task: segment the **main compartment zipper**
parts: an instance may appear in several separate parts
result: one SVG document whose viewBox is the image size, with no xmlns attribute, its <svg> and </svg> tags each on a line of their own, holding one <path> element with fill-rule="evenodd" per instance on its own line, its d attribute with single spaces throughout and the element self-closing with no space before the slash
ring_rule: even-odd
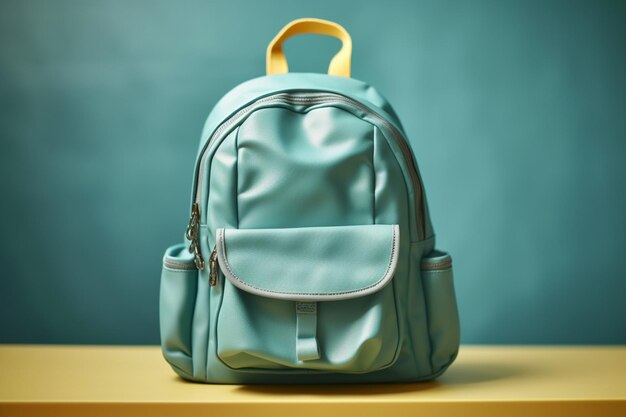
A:
<svg viewBox="0 0 626 417">
<path fill-rule="evenodd" d="M 331 105 L 336 103 L 349 105 L 373 117 L 381 124 L 391 131 L 395 142 L 399 147 L 406 161 L 412 181 L 418 228 L 420 239 L 425 239 L 425 223 L 422 197 L 422 185 L 411 150 L 402 133 L 392 124 L 377 113 L 360 103 L 340 94 L 332 93 L 292 92 L 288 93 L 280 93 L 260 99 L 241 109 L 225 121 L 214 131 L 201 150 L 200 160 L 195 173 L 195 185 L 193 198 L 192 211 L 186 235 L 190 243 L 189 248 L 190 252 L 194 254 L 197 268 L 202 271 L 205 265 L 200 249 L 199 235 L 200 217 L 200 207 L 201 191 L 203 183 L 203 172 L 207 151 L 214 142 L 223 137 L 228 128 L 240 122 L 247 114 L 256 109 L 275 103 L 282 103 L 300 105 L 310 105 L 327 104 Z"/>
<path fill-rule="evenodd" d="M 186 238 L 189 242 L 189 252 L 193 254 L 196 267 L 199 270 L 203 270 L 205 266 L 204 258 L 202 258 L 199 239 L 200 219 L 199 203 L 193 203 L 192 210 L 188 226 L 185 234 Z"/>
</svg>

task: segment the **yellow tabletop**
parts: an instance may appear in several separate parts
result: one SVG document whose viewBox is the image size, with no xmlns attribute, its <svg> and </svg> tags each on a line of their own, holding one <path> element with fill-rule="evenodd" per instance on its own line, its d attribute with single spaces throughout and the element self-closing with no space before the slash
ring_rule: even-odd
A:
<svg viewBox="0 0 626 417">
<path fill-rule="evenodd" d="M 38 415 L 55 416 L 146 415 L 151 416 L 246 416 L 255 417 L 288 415 L 292 417 L 344 415 L 366 416 L 508 416 L 579 415 L 626 416 L 626 347 L 574 347 L 462 346 L 457 362 L 435 382 L 407 384 L 324 386 L 250 386 L 193 384 L 178 378 L 164 361 L 158 347 L 96 346 L 0 345 L 0 416 Z"/>
</svg>

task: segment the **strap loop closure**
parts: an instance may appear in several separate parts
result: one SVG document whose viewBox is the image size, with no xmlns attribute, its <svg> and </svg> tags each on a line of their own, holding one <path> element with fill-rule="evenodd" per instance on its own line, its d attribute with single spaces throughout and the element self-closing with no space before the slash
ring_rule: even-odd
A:
<svg viewBox="0 0 626 417">
<path fill-rule="evenodd" d="M 308 302 L 296 301 L 296 308 L 297 321 L 296 332 L 296 352 L 298 361 L 305 361 L 320 359 L 319 346 L 316 338 L 317 328 L 317 302 Z"/>
</svg>

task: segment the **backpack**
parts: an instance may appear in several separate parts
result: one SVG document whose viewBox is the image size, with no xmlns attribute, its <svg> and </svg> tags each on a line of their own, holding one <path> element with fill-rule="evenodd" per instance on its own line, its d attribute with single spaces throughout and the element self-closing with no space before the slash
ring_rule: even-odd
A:
<svg viewBox="0 0 626 417">
<path fill-rule="evenodd" d="M 420 381 L 439 377 L 454 360 L 459 348 L 459 326 L 450 255 L 436 248 L 422 182 L 410 145 L 397 116 L 387 101 L 371 86 L 350 77 L 351 38 L 343 27 L 333 22 L 309 18 L 292 21 L 267 46 L 267 76 L 247 81 L 227 93 L 214 107 L 203 128 L 193 179 L 190 217 L 184 243 L 167 248 L 163 260 L 160 294 L 160 330 L 163 355 L 176 373 L 186 380 L 214 383 L 355 383 Z M 290 73 L 281 46 L 286 39 L 303 32 L 339 37 L 343 46 L 330 63 L 328 74 Z"/>
</svg>

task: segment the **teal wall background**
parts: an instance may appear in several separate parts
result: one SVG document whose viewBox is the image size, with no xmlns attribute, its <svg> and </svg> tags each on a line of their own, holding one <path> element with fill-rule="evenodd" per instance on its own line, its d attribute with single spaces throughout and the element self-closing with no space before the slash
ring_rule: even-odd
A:
<svg viewBox="0 0 626 417">
<path fill-rule="evenodd" d="M 340 21 L 354 38 L 353 76 L 373 84 L 395 105 L 414 147 L 426 186 L 439 246 L 453 253 L 464 343 L 626 343 L 626 1 L 334 1 L 158 1 L 0 0 L 0 342 L 91 343 L 157 343 L 160 261 L 165 247 L 181 240 L 188 217 L 193 164 L 202 123 L 215 101 L 236 84 L 264 73 L 264 47 L 283 24 L 296 17 L 313 16 Z M 286 51 L 293 71 L 323 71 L 339 43 L 334 39 L 305 36 L 287 42 Z"/>
</svg>

